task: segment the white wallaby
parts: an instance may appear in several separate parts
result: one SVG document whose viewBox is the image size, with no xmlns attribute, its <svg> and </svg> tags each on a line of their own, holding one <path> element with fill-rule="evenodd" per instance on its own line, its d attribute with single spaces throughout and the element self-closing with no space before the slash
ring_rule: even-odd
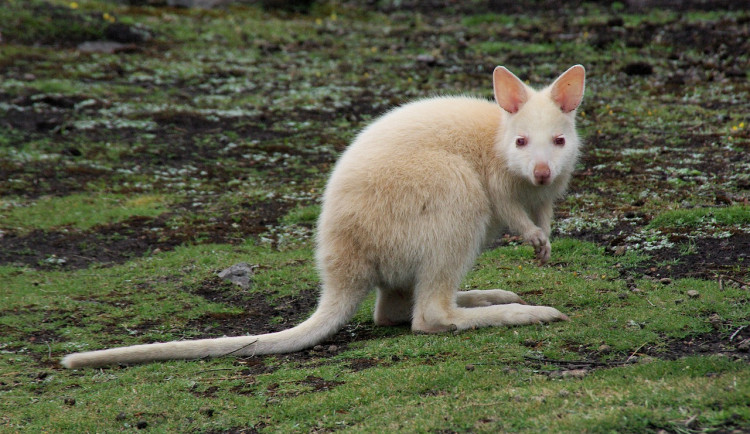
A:
<svg viewBox="0 0 750 434">
<path fill-rule="evenodd" d="M 575 112 L 583 97 L 585 72 L 581 65 L 572 66 L 543 91 L 530 88 L 504 67 L 497 67 L 493 74 L 496 103 L 471 97 L 441 97 L 419 100 L 388 112 L 363 130 L 340 158 L 328 182 L 317 229 L 317 261 L 323 285 L 319 305 L 311 317 L 294 328 L 270 334 L 150 344 L 72 354 L 61 361 L 68 368 L 172 359 L 194 359 L 229 355 L 244 356 L 292 352 L 308 348 L 333 335 L 349 321 L 370 289 L 378 290 L 374 318 L 376 325 L 411 323 L 412 331 L 431 333 L 480 327 L 529 324 L 569 319 L 552 307 L 526 305 L 515 293 L 498 289 L 458 291 L 458 286 L 485 244 L 505 230 L 521 235 L 532 245 L 541 264 L 549 260 L 551 248 L 549 241 L 553 202 L 564 193 L 579 153 L 579 140 L 575 127 Z"/>
</svg>

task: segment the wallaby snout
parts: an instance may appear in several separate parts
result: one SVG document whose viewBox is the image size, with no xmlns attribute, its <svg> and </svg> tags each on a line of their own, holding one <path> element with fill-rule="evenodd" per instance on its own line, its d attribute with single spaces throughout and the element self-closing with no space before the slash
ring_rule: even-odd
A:
<svg viewBox="0 0 750 434">
<path fill-rule="evenodd" d="M 549 165 L 546 163 L 537 163 L 534 168 L 533 173 L 535 181 L 539 185 L 545 185 L 549 183 L 551 176 L 551 171 Z"/>
</svg>

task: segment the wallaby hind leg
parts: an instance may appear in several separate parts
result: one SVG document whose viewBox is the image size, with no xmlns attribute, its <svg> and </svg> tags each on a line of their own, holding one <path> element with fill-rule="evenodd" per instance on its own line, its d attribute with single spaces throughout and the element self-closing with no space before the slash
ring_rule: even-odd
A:
<svg viewBox="0 0 750 434">
<path fill-rule="evenodd" d="M 487 306 L 513 303 L 526 304 L 518 295 L 512 292 L 499 289 L 493 289 L 491 290 L 475 290 L 461 291 L 457 292 L 456 299 L 457 306 L 466 308 Z"/>
<path fill-rule="evenodd" d="M 374 321 L 377 326 L 390 326 L 408 323 L 411 321 L 413 305 L 413 290 L 397 289 L 378 289 L 374 313 Z"/>
<path fill-rule="evenodd" d="M 446 282 L 433 282 L 420 282 L 417 288 L 412 325 L 414 331 L 430 333 L 494 326 L 521 325 L 564 320 L 569 318 L 553 307 L 524 305 L 515 303 L 477 307 L 459 307 L 455 302 L 452 287 Z M 422 285 L 436 285 L 431 287 L 419 287 Z"/>
</svg>

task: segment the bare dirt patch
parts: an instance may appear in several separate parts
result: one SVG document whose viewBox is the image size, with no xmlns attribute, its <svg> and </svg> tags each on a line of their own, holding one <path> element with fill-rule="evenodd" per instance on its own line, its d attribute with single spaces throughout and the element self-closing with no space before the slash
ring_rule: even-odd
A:
<svg viewBox="0 0 750 434">
<path fill-rule="evenodd" d="M 181 244 L 218 243 L 236 244 L 264 232 L 289 210 L 291 204 L 275 201 L 249 204 L 240 211 L 230 213 L 219 213 L 216 217 L 192 220 L 187 224 L 174 227 L 170 222 L 178 214 L 168 213 L 155 218 L 132 217 L 120 223 L 96 226 L 90 230 L 80 230 L 71 227 L 55 230 L 35 230 L 23 235 L 12 233 L 0 237 L 0 264 L 12 264 L 44 269 L 78 269 L 96 265 L 119 264 L 151 252 L 168 251 Z"/>
<path fill-rule="evenodd" d="M 690 242 L 693 253 L 682 253 L 678 247 L 660 249 L 652 253 L 652 258 L 648 263 L 631 271 L 635 273 L 658 278 L 682 278 L 689 277 L 716 280 L 723 276 L 727 276 L 738 279 L 746 279 L 750 274 L 749 266 L 750 262 L 750 234 L 740 233 L 724 239 L 710 238 L 700 238 Z M 677 236 L 675 241 L 689 242 L 685 238 Z M 666 265 L 651 265 L 653 264 L 668 264 Z"/>
<path fill-rule="evenodd" d="M 750 362 L 750 330 L 746 327 L 736 327 L 731 330 L 725 331 L 718 330 L 714 332 L 689 336 L 682 339 L 667 339 L 663 344 L 646 347 L 642 353 L 663 359 L 674 360 L 687 356 L 702 355 L 720 355 L 739 360 Z"/>
</svg>

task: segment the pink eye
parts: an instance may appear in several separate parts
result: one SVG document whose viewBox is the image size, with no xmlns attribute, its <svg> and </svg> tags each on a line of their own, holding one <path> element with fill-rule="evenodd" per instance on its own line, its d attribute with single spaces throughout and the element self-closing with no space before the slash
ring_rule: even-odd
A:
<svg viewBox="0 0 750 434">
<path fill-rule="evenodd" d="M 562 137 L 558 137 L 554 138 L 554 145 L 559 146 L 564 146 L 565 144 L 565 138 L 561 136 Z"/>
<path fill-rule="evenodd" d="M 524 137 L 517 137 L 515 143 L 517 147 L 523 147 L 527 145 L 527 139 Z"/>
</svg>

